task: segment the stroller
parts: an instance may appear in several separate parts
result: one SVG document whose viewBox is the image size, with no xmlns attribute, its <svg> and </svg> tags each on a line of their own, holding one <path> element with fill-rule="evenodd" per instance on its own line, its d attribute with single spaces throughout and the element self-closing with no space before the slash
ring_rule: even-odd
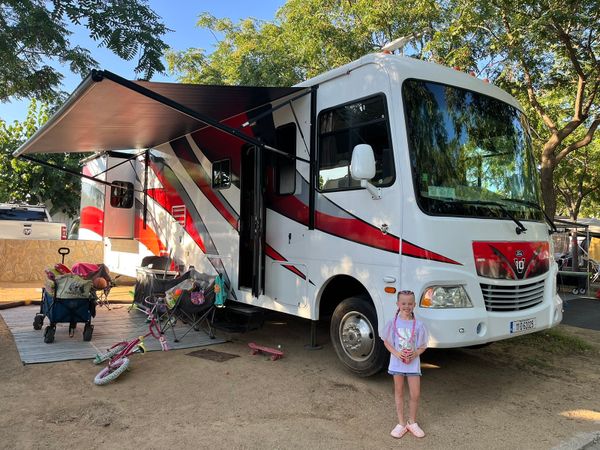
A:
<svg viewBox="0 0 600 450">
<path fill-rule="evenodd" d="M 44 320 L 47 316 L 50 323 L 44 331 L 44 343 L 50 343 L 54 341 L 57 323 L 69 323 L 69 336 L 73 338 L 77 323 L 84 323 L 83 341 L 91 341 L 94 327 L 91 323 L 91 319 L 96 316 L 96 291 L 93 286 L 110 285 L 106 279 L 101 284 L 97 281 L 100 276 L 94 277 L 97 273 L 83 277 L 73 272 L 64 265 L 64 257 L 70 253 L 69 248 L 61 247 L 58 251 L 63 261 L 46 270 L 47 279 L 43 288 L 40 309 L 34 318 L 33 327 L 36 331 L 42 329 Z"/>
</svg>

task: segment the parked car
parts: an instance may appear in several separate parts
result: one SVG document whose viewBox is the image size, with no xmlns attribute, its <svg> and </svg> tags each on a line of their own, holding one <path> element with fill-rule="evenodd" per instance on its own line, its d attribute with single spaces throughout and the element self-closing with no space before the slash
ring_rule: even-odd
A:
<svg viewBox="0 0 600 450">
<path fill-rule="evenodd" d="M 55 240 L 63 240 L 67 239 L 67 226 L 63 223 L 52 222 L 52 219 L 47 209 L 44 205 L 32 205 L 12 203 L 0 203 L 0 239 L 21 239 L 42 240 L 46 239 Z"/>
</svg>

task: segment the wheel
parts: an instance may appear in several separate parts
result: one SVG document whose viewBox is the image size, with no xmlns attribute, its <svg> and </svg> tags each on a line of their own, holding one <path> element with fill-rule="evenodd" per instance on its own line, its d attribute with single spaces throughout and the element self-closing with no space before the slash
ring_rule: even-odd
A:
<svg viewBox="0 0 600 450">
<path fill-rule="evenodd" d="M 55 331 L 56 330 L 54 326 L 50 325 L 48 325 L 45 330 L 44 335 L 44 342 L 47 343 L 51 343 L 54 341 Z"/>
<path fill-rule="evenodd" d="M 585 288 L 579 288 L 578 292 L 580 296 L 581 295 L 585 295 L 587 291 Z"/>
<path fill-rule="evenodd" d="M 579 290 L 578 288 L 573 288 L 571 292 L 575 295 L 577 295 Z"/>
<path fill-rule="evenodd" d="M 338 357 L 349 370 L 357 375 L 364 377 L 372 375 L 383 369 L 388 359 L 388 353 L 382 341 L 378 336 L 376 311 L 370 301 L 364 298 L 352 297 L 341 302 L 336 308 L 331 319 L 330 330 L 331 341 Z"/>
<path fill-rule="evenodd" d="M 93 382 L 97 385 L 104 385 L 114 380 L 124 372 L 128 367 L 131 361 L 126 357 L 124 357 L 119 359 L 112 364 L 112 371 L 110 366 L 105 368 L 98 373 Z"/>
<path fill-rule="evenodd" d="M 83 340 L 86 341 L 91 341 L 93 332 L 94 326 L 89 323 L 86 323 L 84 327 L 83 334 Z"/>
<path fill-rule="evenodd" d="M 116 355 L 123 350 L 126 346 L 126 344 L 120 344 L 109 350 L 105 353 L 100 353 L 95 356 L 94 363 L 95 364 L 97 365 L 112 358 L 112 357 Z"/>
<path fill-rule="evenodd" d="M 33 326 L 34 330 L 41 330 L 43 326 L 44 316 L 45 318 L 44 314 L 39 314 L 39 313 L 34 317 Z"/>
</svg>

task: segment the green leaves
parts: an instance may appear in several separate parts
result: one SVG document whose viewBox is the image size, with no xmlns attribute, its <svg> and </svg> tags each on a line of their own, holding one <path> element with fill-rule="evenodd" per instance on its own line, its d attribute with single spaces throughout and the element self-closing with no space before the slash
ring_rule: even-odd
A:
<svg viewBox="0 0 600 450">
<path fill-rule="evenodd" d="M 384 44 L 398 37 L 425 30 L 438 21 L 440 9 L 434 1 L 379 0 L 375 5 L 371 0 L 336 1 L 328 0 L 289 0 L 277 13 L 273 21 L 261 21 L 251 18 L 235 23 L 228 19 L 219 19 L 207 13 L 199 15 L 198 26 L 212 31 L 217 41 L 213 52 L 194 48 L 181 52 L 168 52 L 167 59 L 169 70 L 178 75 L 182 82 L 255 85 L 289 86 L 333 68 L 350 62 L 366 54 L 377 50 Z M 417 41 L 413 49 L 417 54 L 422 51 L 424 43 Z"/>
<path fill-rule="evenodd" d="M 55 169 L 13 158 L 12 153 L 23 143 L 34 134 L 37 129 L 47 121 L 49 116 L 47 106 L 43 104 L 38 106 L 37 102 L 32 101 L 25 121 L 9 124 L 0 119 L 0 202 L 17 201 L 31 203 L 51 203 L 52 207 L 51 214 L 61 211 L 71 215 L 76 215 L 79 209 L 81 183 L 79 177 L 68 174 Z M 44 154 L 36 157 L 61 167 L 66 167 L 78 172 L 82 169 L 79 160 L 83 155 L 61 154 Z"/>
<path fill-rule="evenodd" d="M 125 60 L 139 59 L 135 70 L 142 78 L 149 79 L 156 71 L 161 72 L 165 69 L 161 59 L 163 52 L 167 47 L 161 38 L 168 30 L 161 20 L 149 7 L 146 0 L 94 1 L 85 0 L 7 0 L 0 5 L 0 91 L 0 101 L 6 101 L 12 98 L 35 98 L 49 102 L 58 96 L 62 74 L 50 65 L 52 61 L 65 65 L 74 73 L 85 75 L 97 64 L 89 50 L 71 44 L 69 38 L 72 33 L 68 29 L 69 23 L 85 26 L 89 31 L 90 37 Z"/>
</svg>

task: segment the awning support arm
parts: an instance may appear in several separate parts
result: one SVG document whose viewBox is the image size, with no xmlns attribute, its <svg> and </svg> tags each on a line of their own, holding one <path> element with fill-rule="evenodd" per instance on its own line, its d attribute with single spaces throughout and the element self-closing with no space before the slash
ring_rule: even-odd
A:
<svg viewBox="0 0 600 450">
<path fill-rule="evenodd" d="M 309 190 L 309 209 L 308 226 L 309 230 L 315 230 L 316 199 L 317 177 L 317 157 L 316 153 L 317 143 L 317 137 L 316 133 L 317 127 L 316 119 L 317 105 L 317 93 L 318 85 L 314 85 L 311 89 L 310 123 L 310 149 Z"/>
<path fill-rule="evenodd" d="M 294 101 L 305 96 L 306 95 L 310 94 L 311 90 L 306 90 L 306 91 L 274 107 L 272 107 L 261 113 L 255 116 L 249 121 L 242 124 L 242 128 L 250 126 L 255 126 L 256 122 L 264 117 L 269 115 L 281 108 L 287 105 L 291 105 Z"/>
<path fill-rule="evenodd" d="M 219 130 L 257 147 L 273 152 L 292 159 L 310 163 L 310 161 L 287 153 L 265 144 L 259 140 L 252 137 L 248 136 L 237 129 L 221 123 L 216 120 L 195 111 L 175 101 L 157 93 L 136 83 L 121 77 L 109 71 L 103 70 L 93 70 L 91 77 L 93 81 L 100 82 L 105 78 L 158 102 L 168 107 Z"/>
<path fill-rule="evenodd" d="M 148 148 L 145 152 L 144 160 L 145 158 L 144 167 L 144 193 L 143 216 L 143 229 L 146 230 L 147 228 L 147 223 L 148 201 L 148 181 L 149 167 L 150 151 Z"/>
<path fill-rule="evenodd" d="M 37 164 L 38 164 L 59 170 L 66 173 L 76 176 L 80 178 L 85 178 L 103 185 L 113 187 L 123 188 L 122 186 L 114 185 L 113 183 L 101 180 L 94 177 L 83 174 L 64 167 L 59 166 L 45 161 L 39 160 L 35 158 L 22 154 L 18 157 Z M 133 189 L 134 192 L 143 192 L 138 190 Z"/>
<path fill-rule="evenodd" d="M 138 152 L 138 153 L 131 155 L 127 155 L 127 157 L 121 162 L 95 175 L 99 176 L 108 172 L 114 169 L 135 159 L 139 156 L 145 153 L 143 152 Z M 106 153 L 110 156 L 110 151 Z"/>
</svg>

